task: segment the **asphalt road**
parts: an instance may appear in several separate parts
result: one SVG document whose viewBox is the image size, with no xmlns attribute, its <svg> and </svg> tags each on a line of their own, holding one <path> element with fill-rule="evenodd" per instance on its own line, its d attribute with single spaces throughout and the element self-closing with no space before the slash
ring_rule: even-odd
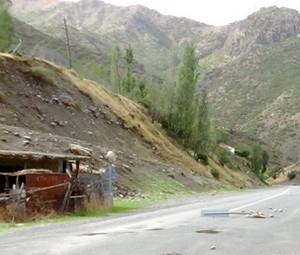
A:
<svg viewBox="0 0 300 255">
<path fill-rule="evenodd" d="M 203 195 L 199 196 L 198 201 L 192 203 L 136 213 L 127 215 L 80 222 L 57 224 L 13 230 L 9 232 L 1 232 L 0 237 L 0 254 L 21 255 L 47 254 L 66 255 L 158 255 L 172 254 L 193 255 L 219 254 L 226 255 L 300 255 L 300 186 L 286 186 L 259 190 L 245 191 L 238 193 L 216 194 L 215 196 Z M 249 218 L 244 215 L 231 215 L 227 217 L 201 217 L 201 211 L 210 209 L 223 209 L 237 212 L 255 210 L 263 212 L 267 217 L 263 219 L 257 218 Z M 269 214 L 274 214 L 274 218 L 270 218 Z"/>
</svg>

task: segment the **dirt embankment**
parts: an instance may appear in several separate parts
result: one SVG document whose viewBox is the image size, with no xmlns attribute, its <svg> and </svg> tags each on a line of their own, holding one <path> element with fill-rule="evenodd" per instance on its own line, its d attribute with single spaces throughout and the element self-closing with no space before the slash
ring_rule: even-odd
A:
<svg viewBox="0 0 300 255">
<path fill-rule="evenodd" d="M 108 150 L 114 150 L 118 156 L 118 168 L 121 177 L 117 185 L 125 189 L 133 190 L 137 192 L 178 193 L 187 188 L 196 191 L 219 186 L 218 182 L 212 178 L 205 167 L 197 163 L 169 139 L 165 137 L 161 131 L 153 126 L 140 107 L 128 100 L 112 93 L 99 85 L 83 79 L 76 74 L 46 62 L 26 57 L 13 58 L 7 55 L 0 55 L 0 149 L 36 151 L 56 153 L 68 153 L 69 143 L 76 143 L 93 149 L 93 155 L 92 168 L 104 167 L 105 163 L 103 157 Z M 233 181 L 236 185 L 249 185 L 249 179 L 242 176 L 238 179 Z"/>
</svg>

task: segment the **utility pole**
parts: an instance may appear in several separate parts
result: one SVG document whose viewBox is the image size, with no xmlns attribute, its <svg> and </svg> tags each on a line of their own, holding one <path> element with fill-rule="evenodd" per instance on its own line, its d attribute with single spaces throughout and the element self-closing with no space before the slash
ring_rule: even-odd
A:
<svg viewBox="0 0 300 255">
<path fill-rule="evenodd" d="M 64 29 L 66 34 L 66 39 L 67 49 L 68 55 L 69 65 L 69 69 L 73 68 L 72 67 L 72 63 L 71 54 L 70 46 L 69 35 L 68 31 L 67 22 L 65 18 L 63 18 L 64 25 Z"/>
</svg>

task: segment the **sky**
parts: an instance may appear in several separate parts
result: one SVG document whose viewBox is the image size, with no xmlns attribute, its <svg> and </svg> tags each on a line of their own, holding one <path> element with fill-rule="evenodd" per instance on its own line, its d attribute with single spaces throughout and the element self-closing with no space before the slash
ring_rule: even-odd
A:
<svg viewBox="0 0 300 255">
<path fill-rule="evenodd" d="M 165 15 L 171 15 L 180 17 L 184 17 L 205 23 L 210 25 L 219 26 L 226 25 L 232 22 L 244 19 L 249 15 L 263 7 L 277 6 L 278 7 L 288 7 L 300 11 L 300 0 L 197 0 L 133 0 L 101 0 L 104 2 L 119 6 L 126 6 L 139 4 L 155 10 Z M 76 0 L 63 0 L 66 1 L 78 1 Z"/>
</svg>

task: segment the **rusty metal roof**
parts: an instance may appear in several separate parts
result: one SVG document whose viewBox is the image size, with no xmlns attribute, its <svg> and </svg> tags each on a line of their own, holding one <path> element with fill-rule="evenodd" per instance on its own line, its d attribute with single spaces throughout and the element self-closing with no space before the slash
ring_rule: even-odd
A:
<svg viewBox="0 0 300 255">
<path fill-rule="evenodd" d="M 0 159 L 16 159 L 14 158 L 20 159 L 31 160 L 54 159 L 76 160 L 87 160 L 91 158 L 87 156 L 82 156 L 70 154 L 58 154 L 48 153 L 29 151 L 20 151 L 4 150 L 0 150 Z"/>
</svg>

